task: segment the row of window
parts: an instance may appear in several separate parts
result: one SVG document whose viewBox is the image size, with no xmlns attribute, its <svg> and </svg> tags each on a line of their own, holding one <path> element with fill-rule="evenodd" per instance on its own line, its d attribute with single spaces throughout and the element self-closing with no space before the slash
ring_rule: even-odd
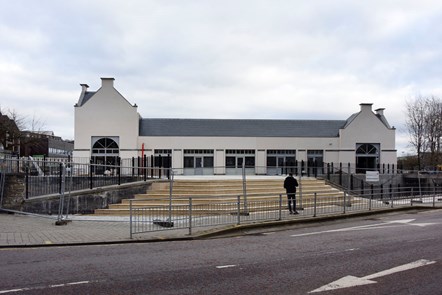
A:
<svg viewBox="0 0 442 295">
<path fill-rule="evenodd" d="M 192 149 L 188 150 L 184 150 L 184 154 L 214 154 L 214 150 L 198 149 Z"/>
<path fill-rule="evenodd" d="M 210 156 L 199 157 L 185 156 L 184 159 L 184 168 L 214 168 L 214 157 Z M 255 167 L 255 156 L 225 156 L 225 164 L 226 168 L 242 168 L 243 162 L 246 167 Z M 281 167 L 294 166 L 296 162 L 295 157 L 286 157 L 282 158 L 272 157 L 267 157 L 267 167 Z"/>
<path fill-rule="evenodd" d="M 93 148 L 92 151 L 93 154 L 117 154 L 119 153 L 119 149 L 99 149 Z"/>
<path fill-rule="evenodd" d="M 267 150 L 267 154 L 271 154 L 286 155 L 292 155 L 296 154 L 296 150 Z"/>
<path fill-rule="evenodd" d="M 72 151 L 62 150 L 64 149 L 51 148 L 50 146 L 49 150 L 48 148 L 49 154 L 64 155 L 71 155 L 72 153 Z"/>
</svg>

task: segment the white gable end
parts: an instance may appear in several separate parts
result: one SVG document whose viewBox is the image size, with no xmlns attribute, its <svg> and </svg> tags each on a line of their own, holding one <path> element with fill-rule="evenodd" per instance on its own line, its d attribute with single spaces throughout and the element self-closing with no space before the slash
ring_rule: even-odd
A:
<svg viewBox="0 0 442 295">
<path fill-rule="evenodd" d="M 139 125 L 139 117 L 137 111 L 137 107 L 130 104 L 113 86 L 113 78 L 102 78 L 102 86 L 99 90 L 80 105 L 75 108 L 75 151 L 86 151 L 89 158 L 92 141 L 92 138 L 105 137 L 118 138 L 118 142 L 120 150 L 120 157 L 133 156 L 129 150 L 133 151 L 137 144 Z M 77 157 L 80 154 L 76 153 Z"/>
</svg>

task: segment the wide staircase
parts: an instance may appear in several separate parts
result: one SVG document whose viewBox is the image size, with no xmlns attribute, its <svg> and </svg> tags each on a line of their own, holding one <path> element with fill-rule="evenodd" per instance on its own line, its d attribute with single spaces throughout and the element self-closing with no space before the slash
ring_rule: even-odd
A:
<svg viewBox="0 0 442 295">
<path fill-rule="evenodd" d="M 189 197 L 192 197 L 192 204 L 194 208 L 192 215 L 206 215 L 225 214 L 225 211 L 235 212 L 239 195 L 241 202 L 241 211 L 247 203 L 247 212 L 255 212 L 279 208 L 279 196 L 282 195 L 283 206 L 286 210 L 286 197 L 282 179 L 267 179 L 247 180 L 246 187 L 247 202 L 245 202 L 243 195 L 244 189 L 242 180 L 175 180 L 173 184 L 172 204 L 174 214 L 178 215 L 189 213 L 186 207 L 189 203 Z M 322 206 L 331 205 L 343 206 L 344 193 L 326 184 L 324 180 L 303 178 L 297 191 L 297 206 L 304 208 L 313 207 L 315 192 L 317 196 L 317 204 Z M 158 182 L 153 184 L 151 189 L 144 194 L 135 195 L 131 208 L 156 208 L 170 206 L 170 189 L 169 182 Z M 95 215 L 130 215 L 130 199 L 123 199 L 121 203 L 109 205 L 109 209 L 95 209 Z M 216 204 L 224 204 L 217 207 Z"/>
</svg>

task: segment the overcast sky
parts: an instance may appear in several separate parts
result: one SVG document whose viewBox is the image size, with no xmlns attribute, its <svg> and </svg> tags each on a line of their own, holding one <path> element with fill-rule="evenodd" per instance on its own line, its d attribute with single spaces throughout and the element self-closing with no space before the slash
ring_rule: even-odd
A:
<svg viewBox="0 0 442 295">
<path fill-rule="evenodd" d="M 35 117 L 44 122 L 44 128 L 66 139 L 73 139 L 74 108 L 81 91 L 80 83 L 87 83 L 93 92 L 101 86 L 100 77 L 115 77 L 115 88 L 133 104 L 137 103 L 140 116 L 156 118 L 167 117 L 182 118 L 345 119 L 360 109 L 359 103 L 373 103 L 373 110 L 382 107 L 389 124 L 396 127 L 398 156 L 409 152 L 408 136 L 404 130 L 406 101 L 411 101 L 418 95 L 442 95 L 442 1 L 434 0 L 367 1 L 271 0 L 267 1 L 227 0 L 127 0 L 121 1 L 103 0 L 73 1 L 45 0 L 0 0 L 0 105 L 3 110 L 11 109 L 30 118 Z"/>
</svg>

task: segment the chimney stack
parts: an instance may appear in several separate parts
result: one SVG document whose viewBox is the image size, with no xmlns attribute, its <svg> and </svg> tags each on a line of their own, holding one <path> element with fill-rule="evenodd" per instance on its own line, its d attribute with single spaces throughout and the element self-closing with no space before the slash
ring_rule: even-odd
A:
<svg viewBox="0 0 442 295">
<path fill-rule="evenodd" d="M 80 84 L 80 85 L 82 88 L 80 96 L 77 104 L 75 105 L 77 106 L 81 106 L 83 104 L 83 100 L 88 88 L 90 87 L 86 84 Z"/>
<path fill-rule="evenodd" d="M 85 84 L 80 84 L 80 85 L 82 88 L 82 94 L 84 94 L 87 90 L 89 87 L 89 85 Z"/>
<path fill-rule="evenodd" d="M 375 110 L 378 115 L 383 116 L 384 116 L 384 112 L 385 108 L 380 108 Z"/>
<path fill-rule="evenodd" d="M 366 111 L 372 112 L 372 105 L 374 104 L 370 103 L 362 103 L 360 104 L 361 110 L 361 112 L 365 112 Z"/>
<path fill-rule="evenodd" d="M 103 88 L 108 87 L 114 87 L 114 80 L 116 79 L 112 78 L 101 78 L 102 82 L 102 86 Z"/>
</svg>

